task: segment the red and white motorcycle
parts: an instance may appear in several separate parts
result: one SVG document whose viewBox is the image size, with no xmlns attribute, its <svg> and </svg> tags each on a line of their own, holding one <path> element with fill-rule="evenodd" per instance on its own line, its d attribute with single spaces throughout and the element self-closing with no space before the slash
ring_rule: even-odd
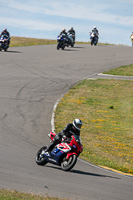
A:
<svg viewBox="0 0 133 200">
<path fill-rule="evenodd" d="M 37 153 L 36 158 L 36 163 L 39 165 L 45 165 L 46 163 L 50 163 L 61 166 L 62 170 L 67 171 L 71 170 L 75 165 L 77 161 L 77 159 L 80 154 L 83 150 L 83 147 L 81 143 L 80 137 L 77 135 L 73 134 L 71 137 L 71 139 L 67 140 L 64 139 L 60 144 L 56 145 L 56 146 L 50 154 L 44 150 L 48 149 L 47 148 L 47 146 L 43 146 L 42 149 L 41 147 Z M 53 140 L 56 134 L 52 132 L 49 132 L 51 133 L 47 135 L 49 136 L 51 140 Z"/>
</svg>

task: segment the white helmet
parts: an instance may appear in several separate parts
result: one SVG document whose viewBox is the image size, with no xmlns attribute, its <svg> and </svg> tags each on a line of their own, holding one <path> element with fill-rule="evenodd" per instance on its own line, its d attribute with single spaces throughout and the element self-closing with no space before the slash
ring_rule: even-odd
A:
<svg viewBox="0 0 133 200">
<path fill-rule="evenodd" d="M 96 25 L 95 27 L 94 25 L 93 29 L 97 29 Z"/>
<path fill-rule="evenodd" d="M 73 122 L 73 126 L 78 130 L 80 130 L 82 126 L 82 121 L 79 119 L 75 119 Z"/>
<path fill-rule="evenodd" d="M 5 29 L 2 31 L 7 32 L 7 28 L 3 28 Z"/>
</svg>

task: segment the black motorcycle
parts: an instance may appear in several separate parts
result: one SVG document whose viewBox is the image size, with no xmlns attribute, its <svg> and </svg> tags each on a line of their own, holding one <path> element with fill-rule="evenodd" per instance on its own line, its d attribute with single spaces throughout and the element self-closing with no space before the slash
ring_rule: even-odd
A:
<svg viewBox="0 0 133 200">
<path fill-rule="evenodd" d="M 71 33 L 69 33 L 67 34 L 68 38 L 68 45 L 67 46 L 75 47 L 74 46 L 75 41 L 74 43 L 74 41 L 75 37 L 74 39 L 75 36 Z"/>
<path fill-rule="evenodd" d="M 61 47 L 62 50 L 64 50 L 65 46 L 68 46 L 68 37 L 67 39 L 66 35 L 62 34 L 58 36 L 57 39 L 57 49 L 58 51 Z"/>
<path fill-rule="evenodd" d="M 2 35 L 0 38 L 0 51 L 5 50 L 3 51 L 7 51 L 7 50 L 9 47 L 9 37 L 6 35 Z"/>
<path fill-rule="evenodd" d="M 96 46 L 98 42 L 98 37 L 97 33 L 91 32 L 90 35 L 91 45 L 95 45 Z"/>
</svg>

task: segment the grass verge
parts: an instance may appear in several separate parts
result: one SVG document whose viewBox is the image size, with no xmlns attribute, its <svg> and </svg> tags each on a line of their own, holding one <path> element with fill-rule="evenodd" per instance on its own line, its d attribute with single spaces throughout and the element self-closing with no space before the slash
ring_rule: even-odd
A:
<svg viewBox="0 0 133 200">
<path fill-rule="evenodd" d="M 67 200 L 65 199 L 58 198 L 56 197 L 57 198 L 54 197 L 44 196 L 32 194 L 23 193 L 15 191 L 16 190 L 11 191 L 11 190 L 0 189 L 0 200 L 26 200 L 24 199 L 29 200 Z"/>
<path fill-rule="evenodd" d="M 103 74 L 117 75 L 124 76 L 133 76 L 133 64 L 126 66 L 121 66 L 117 68 L 113 69 L 112 69 L 108 71 L 103 72 Z"/>
<path fill-rule="evenodd" d="M 14 47 L 25 46 L 42 45 L 44 45 L 57 44 L 57 40 L 45 39 L 30 38 L 22 37 L 16 37 L 12 36 L 11 39 L 10 47 Z M 76 41 L 76 44 L 90 44 L 90 42 L 80 42 Z M 112 45 L 114 44 L 102 43 L 98 43 L 98 45 Z"/>
<path fill-rule="evenodd" d="M 81 132 L 81 137 L 84 148 L 84 150 L 80 157 L 85 160 L 97 165 L 104 166 L 118 170 L 127 173 L 133 174 L 133 128 L 132 124 L 133 118 L 133 80 L 114 80 L 98 79 L 96 80 L 83 80 L 73 87 L 70 90 L 62 99 L 58 105 L 55 114 L 55 131 L 57 132 L 63 129 L 68 122 L 72 122 L 74 118 L 80 118 L 83 122 L 83 126 Z"/>
<path fill-rule="evenodd" d="M 10 47 L 14 47 L 25 46 L 42 45 L 56 44 L 57 43 L 56 40 L 41 39 L 33 38 L 19 37 L 11 37 Z"/>
</svg>

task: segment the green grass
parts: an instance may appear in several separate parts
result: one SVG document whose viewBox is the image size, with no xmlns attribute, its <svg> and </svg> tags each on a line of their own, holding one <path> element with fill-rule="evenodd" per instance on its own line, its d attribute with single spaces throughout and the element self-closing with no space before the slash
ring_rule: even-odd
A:
<svg viewBox="0 0 133 200">
<path fill-rule="evenodd" d="M 124 76 L 133 76 L 133 64 L 126 66 L 121 66 L 117 68 L 113 69 L 112 69 L 108 71 L 103 72 L 103 74 L 117 75 Z"/>
<path fill-rule="evenodd" d="M 26 200 L 24 199 L 29 200 L 66 200 L 66 199 L 53 197 L 38 195 L 32 194 L 22 193 L 14 190 L 12 191 L 10 190 L 0 189 L 0 200 Z"/>
<path fill-rule="evenodd" d="M 114 80 L 98 79 L 96 80 L 83 80 L 73 87 L 70 90 L 62 99 L 58 105 L 55 114 L 55 124 L 56 132 L 62 130 L 67 123 L 72 122 L 74 118 L 80 118 L 83 122 L 83 126 L 81 132 L 81 137 L 84 148 L 83 153 L 79 156 L 85 160 L 100 166 L 105 166 L 127 173 L 133 174 L 133 125 L 132 127 L 133 119 L 133 80 Z"/>
</svg>

